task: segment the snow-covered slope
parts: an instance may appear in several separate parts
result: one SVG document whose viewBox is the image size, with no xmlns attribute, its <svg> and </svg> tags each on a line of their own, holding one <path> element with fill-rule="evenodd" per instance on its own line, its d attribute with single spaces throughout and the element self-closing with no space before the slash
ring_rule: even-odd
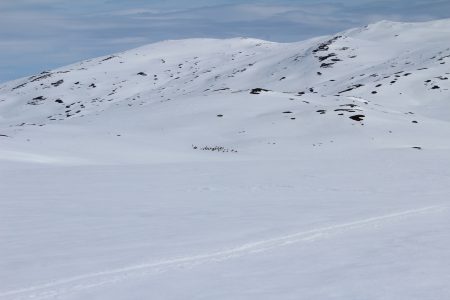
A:
<svg viewBox="0 0 450 300">
<path fill-rule="evenodd" d="M 190 152 L 192 146 L 221 146 L 247 154 L 284 151 L 283 147 L 323 145 L 345 146 L 349 143 L 379 147 L 399 148 L 406 147 L 447 148 L 449 144 L 447 139 L 450 104 L 450 68 L 449 20 L 428 23 L 408 24 L 380 22 L 361 29 L 350 30 L 336 35 L 292 44 L 280 44 L 251 39 L 212 40 L 202 39 L 162 42 L 115 55 L 94 59 L 5 84 L 0 87 L 1 134 L 9 136 L 13 139 L 31 139 L 30 134 L 52 133 L 66 136 L 70 127 L 74 138 L 93 136 L 95 140 L 104 139 L 110 144 L 139 143 L 144 139 L 150 139 L 161 146 L 162 151 Z M 140 145 L 133 144 L 133 148 L 145 149 L 160 146 L 152 144 Z M 66 144 L 51 147 L 66 152 Z"/>
<path fill-rule="evenodd" d="M 397 23 L 385 21 L 333 35 L 296 43 L 283 44 L 244 38 L 224 40 L 198 39 L 163 42 L 83 62 L 0 85 L 0 278 L 0 299 L 409 299 L 449 299 L 450 274 L 445 263 L 450 259 L 448 250 L 450 155 L 450 19 L 423 23 Z"/>
</svg>

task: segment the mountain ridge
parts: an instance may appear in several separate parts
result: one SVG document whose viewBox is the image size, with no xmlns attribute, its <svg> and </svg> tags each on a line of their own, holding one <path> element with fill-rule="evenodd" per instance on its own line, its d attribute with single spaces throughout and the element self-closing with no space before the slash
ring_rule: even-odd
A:
<svg viewBox="0 0 450 300">
<path fill-rule="evenodd" d="M 270 144 L 286 131 L 294 130 L 293 122 L 301 123 L 301 130 L 291 134 L 290 139 L 298 140 L 315 146 L 324 142 L 314 140 L 325 130 L 321 127 L 333 127 L 333 136 L 325 137 L 329 141 L 342 134 L 351 140 L 352 131 L 348 126 L 365 126 L 367 131 L 358 133 L 370 144 L 370 139 L 379 140 L 377 148 L 392 145 L 421 148 L 429 145 L 426 137 L 435 126 L 447 129 L 449 103 L 450 45 L 444 38 L 450 36 L 450 19 L 423 23 L 403 23 L 383 21 L 360 28 L 352 29 L 333 35 L 294 43 L 277 43 L 248 38 L 221 39 L 194 39 L 160 42 L 115 54 L 92 59 L 0 85 L 0 122 L 3 135 L 10 137 L 31 127 L 45 127 L 76 123 L 84 128 L 90 123 L 99 123 L 114 127 L 108 119 L 111 113 L 121 123 L 136 123 L 134 128 L 124 131 L 131 135 L 148 126 L 167 129 L 174 125 L 170 133 L 176 136 L 187 128 L 195 127 L 191 142 L 185 141 L 179 147 L 234 149 L 249 146 L 248 153 L 255 151 L 253 142 Z M 256 130 L 252 136 L 242 137 L 252 122 L 272 133 L 272 138 Z M 384 133 L 389 133 L 401 122 L 402 138 L 386 138 Z M 212 124 L 215 131 L 201 138 L 205 128 Z M 228 128 L 219 122 L 234 116 Z M 142 114 L 155 116 L 157 123 L 147 120 Z M 159 116 L 172 119 L 170 124 Z M 426 129 L 423 120 L 432 126 Z M 156 134 L 164 139 L 162 132 Z"/>
</svg>

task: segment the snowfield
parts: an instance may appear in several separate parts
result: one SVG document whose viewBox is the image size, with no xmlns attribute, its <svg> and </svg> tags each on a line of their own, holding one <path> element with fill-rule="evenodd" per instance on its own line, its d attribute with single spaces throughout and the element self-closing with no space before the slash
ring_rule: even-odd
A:
<svg viewBox="0 0 450 300">
<path fill-rule="evenodd" d="M 201 39 L 166 41 L 64 67 L 0 85 L 0 300 L 35 299 L 328 299 L 450 300 L 450 19 L 423 23 L 398 23 L 385 21 L 332 35 L 296 43 L 283 44 L 245 38 L 225 40 Z"/>
</svg>

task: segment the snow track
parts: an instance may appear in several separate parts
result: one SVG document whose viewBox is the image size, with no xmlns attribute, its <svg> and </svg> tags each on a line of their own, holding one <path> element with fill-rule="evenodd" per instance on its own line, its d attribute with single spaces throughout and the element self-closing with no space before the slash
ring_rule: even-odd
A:
<svg viewBox="0 0 450 300">
<path fill-rule="evenodd" d="M 312 242 L 341 234 L 358 229 L 367 229 L 380 227 L 409 218 L 416 217 L 425 214 L 430 214 L 442 212 L 448 209 L 446 206 L 433 206 L 417 209 L 404 211 L 360 220 L 351 222 L 338 224 L 296 233 L 265 240 L 245 244 L 235 247 L 215 252 L 200 254 L 202 255 L 189 256 L 164 260 L 117 269 L 82 275 L 55 281 L 22 289 L 0 292 L 0 299 L 57 299 L 69 294 L 79 291 L 124 281 L 133 278 L 170 271 L 170 270 L 191 268 L 197 265 L 225 261 L 234 258 L 250 255 L 257 253 L 271 250 L 296 243 L 308 242 Z"/>
</svg>

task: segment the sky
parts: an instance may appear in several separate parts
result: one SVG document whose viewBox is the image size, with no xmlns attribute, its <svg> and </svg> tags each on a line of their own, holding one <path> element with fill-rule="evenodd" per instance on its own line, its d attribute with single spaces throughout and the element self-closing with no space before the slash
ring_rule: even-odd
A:
<svg viewBox="0 0 450 300">
<path fill-rule="evenodd" d="M 403 21 L 423 21 L 446 18 L 450 18 L 450 1 L 444 0 L 274 0 L 132 0 L 0 0 L 0 83 L 90 58 L 109 54 L 133 48 L 162 40 L 201 37 L 223 38 L 244 36 L 280 42 L 294 42 L 321 35 L 333 34 L 343 30 L 382 20 Z"/>
</svg>

